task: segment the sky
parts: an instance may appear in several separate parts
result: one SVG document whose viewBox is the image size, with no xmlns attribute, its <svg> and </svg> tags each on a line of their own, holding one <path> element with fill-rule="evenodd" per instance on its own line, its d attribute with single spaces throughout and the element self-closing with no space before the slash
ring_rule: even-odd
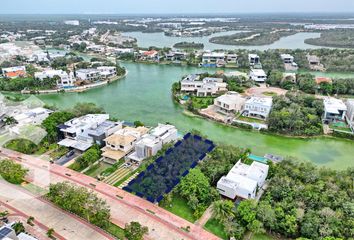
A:
<svg viewBox="0 0 354 240">
<path fill-rule="evenodd" d="M 176 14 L 191 13 L 251 13 L 300 12 L 354 12 L 354 0 L 1 0 L 0 14 L 80 14 L 164 14 L 178 13 Z"/>
</svg>

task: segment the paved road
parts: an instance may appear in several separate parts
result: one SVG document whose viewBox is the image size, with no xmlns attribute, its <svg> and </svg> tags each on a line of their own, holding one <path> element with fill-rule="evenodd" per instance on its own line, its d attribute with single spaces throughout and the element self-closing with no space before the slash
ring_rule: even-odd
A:
<svg viewBox="0 0 354 240">
<path fill-rule="evenodd" d="M 69 214 L 54 206 L 50 203 L 28 192 L 20 187 L 8 183 L 3 180 L 0 180 L 0 203 L 14 211 L 21 213 L 24 217 L 32 216 L 39 221 L 34 223 L 45 229 L 53 228 L 58 234 L 56 237 L 61 240 L 69 239 L 72 240 L 92 239 L 103 240 L 113 240 L 114 238 L 105 233 L 101 229 L 89 224 L 73 215 Z"/>
<path fill-rule="evenodd" d="M 149 228 L 149 233 L 146 239 L 158 239 L 179 240 L 183 239 L 200 240 L 215 240 L 219 238 L 203 229 L 202 227 L 189 222 L 145 200 L 135 196 L 120 189 L 98 181 L 93 178 L 71 170 L 61 166 L 55 165 L 34 157 L 22 154 L 6 149 L 0 148 L 3 155 L 17 161 L 30 170 L 30 177 L 35 185 L 46 187 L 51 183 L 67 181 L 79 185 L 84 186 L 96 192 L 98 196 L 106 200 L 111 209 L 112 222 L 123 228 L 127 222 L 137 221 Z M 181 229 L 188 226 L 189 226 L 191 231 L 187 232 Z"/>
</svg>

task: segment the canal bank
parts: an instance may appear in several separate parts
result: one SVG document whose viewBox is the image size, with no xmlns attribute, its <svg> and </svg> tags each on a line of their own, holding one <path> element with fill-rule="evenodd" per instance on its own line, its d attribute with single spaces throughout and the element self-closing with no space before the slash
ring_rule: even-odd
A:
<svg viewBox="0 0 354 240">
<path fill-rule="evenodd" d="M 139 120 L 149 125 L 155 125 L 159 122 L 169 122 L 177 126 L 180 131 L 186 132 L 192 129 L 198 130 L 216 142 L 243 147 L 251 148 L 254 154 L 261 155 L 268 153 L 286 156 L 293 156 L 303 160 L 311 161 L 321 166 L 326 166 L 335 169 L 345 169 L 350 166 L 354 166 L 354 141 L 322 137 L 307 139 L 301 139 L 269 135 L 229 127 L 210 121 L 189 115 L 183 113 L 185 109 L 173 101 L 171 90 L 172 83 L 180 80 L 183 75 L 205 72 L 205 69 L 185 67 L 158 65 L 137 64 L 133 63 L 124 63 L 122 64 L 129 72 L 128 76 L 107 86 L 90 90 L 86 92 L 78 93 L 69 93 L 46 95 L 41 95 L 38 97 L 48 104 L 53 104 L 60 108 L 69 108 L 79 102 L 93 102 L 102 107 L 113 116 L 123 120 L 132 121 Z"/>
</svg>

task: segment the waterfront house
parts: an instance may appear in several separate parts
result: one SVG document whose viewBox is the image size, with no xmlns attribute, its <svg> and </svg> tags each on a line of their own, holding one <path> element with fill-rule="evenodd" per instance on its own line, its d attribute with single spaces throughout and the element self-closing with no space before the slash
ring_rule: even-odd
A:
<svg viewBox="0 0 354 240">
<path fill-rule="evenodd" d="M 258 162 L 253 162 L 249 165 L 242 163 L 240 159 L 230 171 L 227 175 L 222 177 L 217 184 L 217 189 L 221 195 L 233 200 L 237 197 L 244 199 L 256 199 L 257 189 L 263 186 L 268 174 L 269 166 L 265 164 Z"/>
<path fill-rule="evenodd" d="M 249 75 L 250 80 L 252 80 L 258 83 L 263 83 L 267 80 L 267 76 L 264 70 L 262 69 L 251 69 Z"/>
<path fill-rule="evenodd" d="M 328 123 L 336 121 L 342 121 L 344 120 L 347 113 L 347 107 L 342 100 L 331 97 L 326 97 L 324 100 L 324 116 L 323 118 L 325 123 Z"/>
<path fill-rule="evenodd" d="M 260 59 L 260 57 L 256 54 L 249 54 L 248 57 L 250 66 L 253 66 L 261 64 Z"/>
<path fill-rule="evenodd" d="M 215 64 L 216 67 L 217 62 L 221 61 L 225 61 L 225 53 L 223 52 L 205 52 L 202 57 L 202 60 L 203 64 Z"/>
<path fill-rule="evenodd" d="M 116 68 L 117 67 L 111 66 L 100 66 L 102 67 L 97 67 L 97 69 L 100 73 L 101 78 L 104 79 L 111 78 L 117 75 Z"/>
<path fill-rule="evenodd" d="M 77 78 L 86 81 L 96 81 L 100 79 L 101 77 L 101 72 L 99 70 L 95 69 L 78 69 L 77 71 L 76 69 L 76 74 Z"/>
<path fill-rule="evenodd" d="M 265 119 L 268 117 L 272 107 L 272 98 L 270 97 L 252 97 L 245 101 L 245 104 L 244 111 L 243 115 L 250 117 Z"/>
<path fill-rule="evenodd" d="M 226 57 L 226 62 L 229 64 L 237 64 L 238 62 L 238 55 L 236 54 L 227 54 Z"/>
<path fill-rule="evenodd" d="M 220 96 L 214 100 L 214 106 L 216 107 L 217 111 L 224 113 L 234 113 L 241 112 L 244 106 L 245 102 L 245 98 L 242 97 L 239 93 L 235 92 L 229 92 L 225 94 L 221 96 Z"/>
<path fill-rule="evenodd" d="M 176 51 L 170 51 L 170 52 L 165 54 L 165 60 L 170 61 L 181 61 L 186 59 L 188 54 L 186 52 Z"/>
<path fill-rule="evenodd" d="M 90 148 L 93 144 L 104 145 L 104 139 L 115 131 L 116 131 L 122 128 L 122 123 L 109 121 L 109 114 L 89 114 L 84 116 L 72 119 L 58 126 L 59 132 L 59 140 L 58 144 L 62 146 L 76 149 L 80 151 L 85 151 Z"/>
<path fill-rule="evenodd" d="M 62 70 L 59 70 L 49 69 L 44 71 L 35 73 L 34 76 L 37 79 L 43 80 L 46 78 L 53 79 L 51 78 L 57 77 L 56 82 L 58 88 L 62 88 L 73 87 L 76 80 L 73 73 L 71 71 L 69 74 L 66 72 Z"/>
<path fill-rule="evenodd" d="M 201 81 L 198 79 L 200 79 L 199 75 L 189 75 L 181 81 L 181 92 L 193 94 L 200 97 L 211 96 L 215 95 L 219 93 L 227 91 L 227 83 L 224 83 L 222 78 L 205 78 Z"/>
<path fill-rule="evenodd" d="M 149 51 L 139 51 L 140 55 L 140 60 L 149 61 L 159 61 L 160 59 L 159 52 L 155 50 L 151 50 Z"/>
<path fill-rule="evenodd" d="M 26 67 L 24 66 L 18 66 L 14 67 L 4 68 L 2 70 L 2 75 L 7 78 L 13 78 L 24 77 L 26 74 Z"/>
<path fill-rule="evenodd" d="M 105 139 L 106 146 L 102 150 L 102 155 L 105 159 L 106 162 L 114 164 L 115 163 L 130 153 L 134 150 L 135 143 L 141 139 L 143 135 L 147 133 L 149 129 L 145 127 L 139 127 L 135 128 L 131 127 L 126 127 L 119 130 L 114 133 Z"/>
<path fill-rule="evenodd" d="M 176 127 L 172 125 L 164 124 L 158 124 L 158 126 L 150 131 L 151 132 L 143 136 L 140 140 L 135 143 L 135 151 L 126 157 L 126 158 L 135 163 L 140 164 L 142 160 L 152 156 L 156 155 L 158 151 L 162 149 L 163 145 L 176 141 L 178 137 L 178 133 Z"/>
</svg>

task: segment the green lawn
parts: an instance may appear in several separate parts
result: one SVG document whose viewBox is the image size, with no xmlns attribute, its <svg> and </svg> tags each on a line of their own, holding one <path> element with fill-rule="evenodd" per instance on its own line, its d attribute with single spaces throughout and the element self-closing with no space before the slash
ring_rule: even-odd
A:
<svg viewBox="0 0 354 240">
<path fill-rule="evenodd" d="M 87 167 L 82 167 L 80 164 L 75 161 L 76 162 L 72 163 L 69 167 L 68 165 L 68 168 L 75 171 L 80 172 L 86 168 Z"/>
<path fill-rule="evenodd" d="M 258 123 L 265 124 L 265 121 L 259 119 L 248 117 L 242 116 L 240 116 L 236 119 L 238 120 L 247 122 L 252 123 Z"/>
<path fill-rule="evenodd" d="M 177 195 L 173 195 L 172 200 L 171 207 L 169 206 L 163 208 L 171 212 L 176 215 L 181 217 L 192 223 L 193 223 L 197 220 L 194 216 L 193 214 L 194 212 L 188 205 L 187 201 L 181 197 Z"/>
<path fill-rule="evenodd" d="M 203 109 L 208 107 L 208 106 L 213 104 L 215 98 L 213 97 L 193 97 L 191 98 L 193 105 L 193 107 L 196 109 Z"/>
<path fill-rule="evenodd" d="M 337 122 L 339 123 L 334 123 L 330 124 L 330 128 L 335 129 L 333 130 L 338 130 L 342 131 L 351 132 L 351 131 L 350 127 L 346 124 L 342 122 Z"/>
<path fill-rule="evenodd" d="M 277 96 L 277 93 L 273 92 L 263 92 L 263 95 L 267 96 L 271 96 L 272 97 Z"/>
<path fill-rule="evenodd" d="M 101 162 L 97 164 L 92 166 L 92 167 L 87 170 L 84 174 L 92 177 L 96 177 L 97 176 L 103 172 L 107 169 L 111 167 L 112 165 L 102 162 Z"/>
<path fill-rule="evenodd" d="M 223 239 L 227 240 L 228 238 L 227 234 L 225 232 L 223 224 L 222 224 L 218 221 L 212 218 L 208 220 L 208 221 L 204 226 L 205 229 L 219 237 Z"/>
<path fill-rule="evenodd" d="M 69 149 L 65 147 L 61 146 L 57 146 L 57 147 L 54 151 L 49 154 L 51 158 L 55 160 L 56 159 L 58 159 L 63 156 L 69 152 Z"/>
<path fill-rule="evenodd" d="M 123 229 L 116 225 L 112 223 L 110 223 L 110 225 L 106 228 L 105 229 L 106 231 L 118 239 L 125 239 L 124 229 Z"/>
</svg>

